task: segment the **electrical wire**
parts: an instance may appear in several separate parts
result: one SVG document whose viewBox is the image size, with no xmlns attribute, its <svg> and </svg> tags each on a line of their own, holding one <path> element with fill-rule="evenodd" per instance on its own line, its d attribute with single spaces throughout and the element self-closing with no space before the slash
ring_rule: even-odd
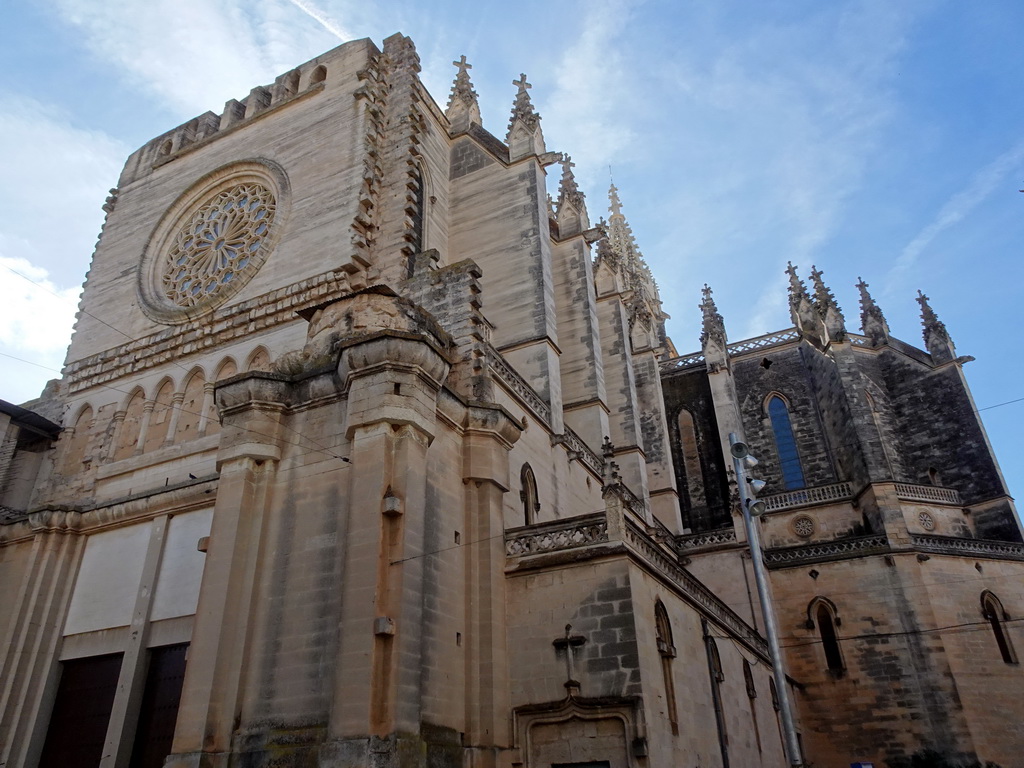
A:
<svg viewBox="0 0 1024 768">
<path fill-rule="evenodd" d="M 856 640 L 882 639 L 896 637 L 919 636 L 935 634 L 956 634 L 962 632 L 990 629 L 992 625 L 989 620 L 970 622 L 923 629 L 891 632 L 867 633 L 854 635 L 841 635 L 837 634 L 836 639 L 839 643 Z M 808 639 L 788 637 L 779 640 L 794 640 L 799 641 L 779 646 L 783 648 L 797 648 L 823 644 L 823 639 Z M 1024 617 L 1014 619 L 1000 619 L 1000 624 L 1016 623 L 1024 620 Z"/>
</svg>

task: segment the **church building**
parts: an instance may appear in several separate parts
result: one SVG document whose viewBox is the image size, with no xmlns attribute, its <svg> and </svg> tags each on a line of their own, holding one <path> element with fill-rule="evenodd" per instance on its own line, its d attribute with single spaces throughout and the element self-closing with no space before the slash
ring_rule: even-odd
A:
<svg viewBox="0 0 1024 768">
<path fill-rule="evenodd" d="M 351 41 L 150 141 L 130 156 L 109 198 L 62 376 L 32 403 L 0 405 L 0 766 L 32 768 L 775 768 L 787 766 L 1023 766 L 1024 535 L 964 378 L 962 357 L 923 294 L 924 350 L 894 338 L 862 280 L 861 333 L 853 332 L 819 271 L 788 270 L 792 328 L 731 343 L 709 287 L 703 289 L 701 350 L 680 356 L 665 332 L 665 310 L 690 311 L 660 294 L 612 186 L 608 211 L 594 222 L 567 153 L 548 149 L 525 75 L 519 76 L 504 137 L 486 131 L 463 56 L 445 109 L 424 88 L 413 42 L 399 33 L 383 42 Z M 767 511 L 757 519 L 787 674 L 777 689 L 729 452 L 731 433 L 750 444 Z M 796 749 L 784 735 L 785 700 L 795 711 Z"/>
</svg>

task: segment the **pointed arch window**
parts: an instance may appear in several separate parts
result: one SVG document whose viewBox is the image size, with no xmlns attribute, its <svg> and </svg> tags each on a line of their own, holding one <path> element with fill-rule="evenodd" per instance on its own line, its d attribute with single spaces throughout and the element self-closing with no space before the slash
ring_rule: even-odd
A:
<svg viewBox="0 0 1024 768">
<path fill-rule="evenodd" d="M 708 632 L 706 620 L 702 620 L 712 692 L 712 700 L 716 718 L 716 722 L 723 765 L 728 768 L 729 764 L 728 745 L 728 735 L 722 697 L 721 684 L 725 678 L 721 660 L 717 646 L 714 639 Z"/>
<path fill-rule="evenodd" d="M 1009 618 L 1000 601 L 992 592 L 987 590 L 981 594 L 982 616 L 988 621 L 991 627 L 1003 661 L 1008 664 L 1018 664 L 1018 658 L 1004 624 Z"/>
<path fill-rule="evenodd" d="M 165 380 L 158 390 L 155 398 L 152 402 L 147 431 L 144 440 L 143 451 L 148 452 L 161 447 L 169 435 L 169 428 L 173 409 L 174 385 L 170 380 Z"/>
<path fill-rule="evenodd" d="M 118 460 L 132 456 L 136 450 L 141 428 L 145 405 L 145 398 L 142 390 L 138 389 L 134 392 L 125 408 L 117 434 L 117 441 L 113 459 Z"/>
<path fill-rule="evenodd" d="M 818 631 L 828 671 L 835 677 L 841 677 L 846 672 L 838 636 L 837 628 L 840 623 L 835 605 L 825 598 L 819 597 L 812 601 L 808 610 L 808 627 L 813 628 L 816 624 Z"/>
<path fill-rule="evenodd" d="M 788 407 L 784 399 L 776 395 L 769 400 L 767 409 L 775 439 L 784 486 L 786 490 L 792 490 L 804 488 L 806 484 L 797 448 Z"/>
<path fill-rule="evenodd" d="M 524 524 L 531 525 L 536 521 L 536 513 L 539 512 L 540 506 L 537 491 L 536 479 L 533 471 L 529 464 L 524 464 L 521 471 L 521 490 L 520 495 L 523 506 L 524 516 Z"/>
<path fill-rule="evenodd" d="M 668 715 L 673 735 L 679 735 L 678 716 L 672 662 L 676 655 L 671 626 L 668 614 L 660 598 L 655 605 L 655 621 L 657 646 L 661 661 L 667 704 Z"/>
<path fill-rule="evenodd" d="M 65 458 L 65 468 L 70 474 L 83 470 L 83 465 L 87 466 L 91 459 L 87 450 L 93 418 L 93 411 L 90 405 L 84 405 L 71 431 L 70 439 Z"/>
<path fill-rule="evenodd" d="M 707 506 L 697 436 L 693 415 L 688 409 L 684 409 L 679 412 L 678 418 L 679 438 L 687 494 L 689 498 L 691 508 Z"/>
<path fill-rule="evenodd" d="M 202 417 L 205 395 L 205 378 L 202 370 L 197 369 L 190 376 L 185 386 L 173 442 L 180 443 L 188 442 L 198 437 L 200 433 L 200 421 Z"/>
<path fill-rule="evenodd" d="M 750 663 L 745 658 L 743 661 L 743 672 L 746 691 L 750 705 L 750 711 L 758 753 L 762 752 L 762 745 L 757 717 L 757 708 L 755 702 L 757 695 L 755 683 Z"/>
</svg>

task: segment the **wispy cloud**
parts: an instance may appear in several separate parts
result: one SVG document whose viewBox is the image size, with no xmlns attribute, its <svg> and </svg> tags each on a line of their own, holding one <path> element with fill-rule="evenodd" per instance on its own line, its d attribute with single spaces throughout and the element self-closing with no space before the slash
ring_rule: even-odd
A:
<svg viewBox="0 0 1024 768">
<path fill-rule="evenodd" d="M 743 294 L 759 298 L 732 315 L 731 335 L 757 335 L 787 322 L 783 266 L 790 259 L 807 269 L 813 261 L 828 270 L 828 246 L 844 219 L 850 199 L 859 191 L 886 128 L 898 107 L 893 84 L 909 18 L 889 3 L 865 2 L 844 6 L 821 6 L 799 18 L 766 15 L 750 25 L 706 23 L 691 51 L 682 45 L 679 57 L 664 67 L 662 98 L 678 101 L 675 124 L 664 128 L 666 141 L 652 142 L 665 156 L 651 152 L 651 173 L 675 174 L 681 180 L 659 205 L 660 218 L 679 220 L 678 231 L 647 253 L 666 252 L 673 262 L 656 268 L 654 273 L 668 276 L 667 287 L 685 290 L 697 267 L 713 285 L 732 287 L 722 295 L 727 320 Z M 692 313 L 687 323 L 692 329 L 698 317 Z M 679 131 L 674 145 L 667 132 Z M 745 268 L 735 270 L 740 257 Z"/>
<path fill-rule="evenodd" d="M 0 156 L 5 158 L 5 183 L 0 186 L 0 276 L 5 287 L 4 301 L 0 303 L 0 352 L 32 361 L 37 365 L 24 365 L 5 357 L 2 398 L 18 401 L 36 396 L 44 383 L 61 367 L 74 320 L 80 286 L 102 222 L 101 205 L 108 188 L 114 184 L 128 148 L 102 133 L 71 127 L 63 113 L 31 100 L 4 93 L 5 110 L 0 116 Z"/>
<path fill-rule="evenodd" d="M 549 105 L 543 112 L 545 137 L 559 143 L 551 149 L 569 151 L 577 164 L 577 177 L 585 185 L 606 186 L 608 163 L 628 161 L 630 144 L 636 141 L 633 119 L 627 118 L 632 103 L 639 97 L 638 84 L 630 75 L 630 67 L 625 60 L 629 47 L 621 40 L 628 28 L 632 3 L 625 0 L 603 0 L 586 4 L 584 17 L 579 33 L 566 49 L 559 62 L 555 89 L 545 101 Z"/>
<path fill-rule="evenodd" d="M 324 12 L 305 0 L 289 0 L 290 3 L 316 21 L 325 29 L 330 32 L 343 42 L 352 39 L 352 35 L 341 27 Z"/>
<path fill-rule="evenodd" d="M 0 255 L 23 259 L 49 270 L 69 267 L 67 274 L 77 283 L 85 269 L 103 218 L 101 206 L 108 189 L 115 185 L 129 147 L 101 132 L 72 127 L 66 114 L 32 99 L 4 93 L 1 98 L 5 106 L 0 115 L 0 157 L 4 157 L 4 183 L 0 185 Z"/>
<path fill-rule="evenodd" d="M 1023 139 L 975 173 L 966 187 L 952 196 L 941 208 L 934 218 L 905 246 L 887 276 L 885 293 L 888 294 L 901 287 L 906 277 L 921 255 L 942 233 L 964 220 L 994 192 L 1001 182 L 1006 182 L 1014 172 L 1019 172 L 1024 160 L 1024 141 Z"/>
<path fill-rule="evenodd" d="M 61 19 L 80 30 L 84 42 L 97 58 L 108 63 L 135 86 L 164 100 L 170 109 L 190 115 L 209 110 L 218 111 L 227 99 L 244 97 L 254 85 L 269 82 L 290 67 L 338 44 L 338 39 L 349 37 L 346 28 L 305 0 L 267 0 L 261 4 L 236 0 L 109 0 L 99 3 L 88 0 L 52 0 Z"/>
</svg>

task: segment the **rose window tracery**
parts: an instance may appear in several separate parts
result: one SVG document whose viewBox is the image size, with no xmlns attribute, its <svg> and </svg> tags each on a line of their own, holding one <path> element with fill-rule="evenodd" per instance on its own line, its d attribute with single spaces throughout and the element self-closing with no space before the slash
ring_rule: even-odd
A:
<svg viewBox="0 0 1024 768">
<path fill-rule="evenodd" d="M 921 511 L 918 517 L 920 525 L 927 531 L 931 531 L 935 530 L 936 526 L 935 520 L 931 514 L 925 511 Z"/>
<path fill-rule="evenodd" d="M 795 518 L 792 525 L 795 533 L 802 538 L 806 538 L 810 537 L 814 534 L 815 530 L 814 520 L 808 516 L 800 516 Z"/>
<path fill-rule="evenodd" d="M 162 289 L 169 300 L 180 307 L 192 307 L 212 297 L 220 290 L 256 267 L 255 258 L 265 245 L 272 228 L 277 207 L 273 193 L 257 181 L 235 185 L 221 192 L 198 208 L 182 225 L 172 240 L 164 262 L 161 278 Z"/>
</svg>

